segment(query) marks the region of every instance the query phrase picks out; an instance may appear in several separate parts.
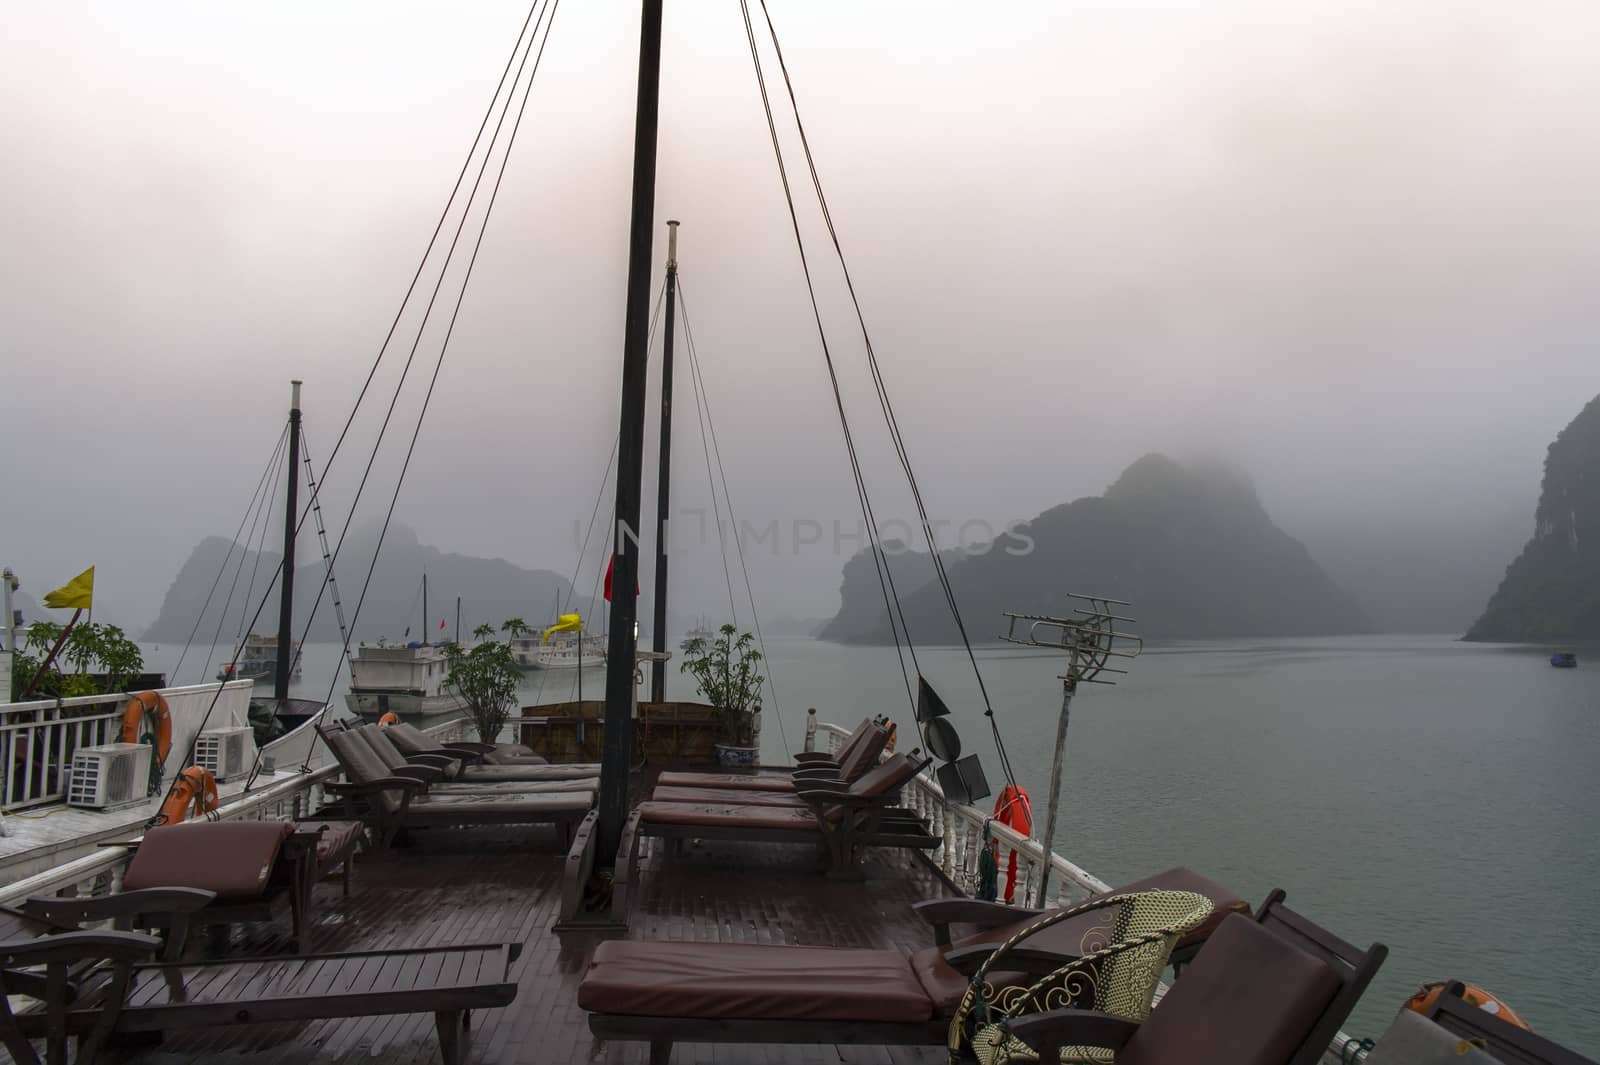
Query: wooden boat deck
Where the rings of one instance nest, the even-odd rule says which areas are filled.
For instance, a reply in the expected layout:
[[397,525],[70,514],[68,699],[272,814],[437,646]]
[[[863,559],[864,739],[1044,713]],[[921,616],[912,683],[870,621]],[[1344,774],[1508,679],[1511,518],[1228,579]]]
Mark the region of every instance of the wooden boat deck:
[[[512,1006],[474,1013],[471,1061],[488,1065],[519,1063],[645,1063],[645,1044],[601,1044],[590,1033],[575,992],[600,936],[593,932],[553,934],[564,856],[551,828],[487,829],[446,834],[422,831],[410,848],[364,855],[357,863],[355,894],[346,899],[335,879],[316,887],[315,944],[317,951],[368,950],[506,941],[523,943],[522,955],[510,970],[519,990]],[[804,848],[776,845],[693,844],[679,857],[658,843],[645,862],[627,937],[888,948],[909,952],[931,943],[928,929],[909,907],[916,901],[953,893],[922,859],[906,853],[873,852],[865,882],[833,882],[814,871],[814,857]],[[377,1062],[387,1065],[429,1065],[440,1060],[432,1015],[207,1028],[169,1035],[161,1045],[138,1050],[124,1060],[145,1065],[207,1062],[270,1065]],[[935,1048],[823,1047],[746,1047],[683,1044],[675,1048],[674,1063],[803,1065],[943,1062]],[[236,929],[227,955],[289,953],[286,921]]]

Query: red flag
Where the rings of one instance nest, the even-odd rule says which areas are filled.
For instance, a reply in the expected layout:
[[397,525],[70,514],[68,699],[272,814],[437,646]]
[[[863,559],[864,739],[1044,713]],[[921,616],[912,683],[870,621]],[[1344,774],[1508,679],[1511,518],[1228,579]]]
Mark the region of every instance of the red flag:
[[[614,554],[608,561],[603,583],[603,596],[606,601],[610,602],[612,598],[612,587],[613,567],[615,558]],[[636,597],[639,593],[639,588],[636,579]]]
[[439,625],[439,629],[441,630],[445,629],[446,625],[445,619],[441,619]]

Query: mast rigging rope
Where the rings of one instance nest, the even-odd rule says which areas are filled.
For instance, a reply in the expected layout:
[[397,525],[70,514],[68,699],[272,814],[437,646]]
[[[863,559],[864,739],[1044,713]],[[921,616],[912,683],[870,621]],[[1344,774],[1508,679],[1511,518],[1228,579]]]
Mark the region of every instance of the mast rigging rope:
[[[833,221],[798,105],[796,94],[766,0],[759,0],[788,96],[797,131],[819,209],[842,272],[859,327],[875,389],[896,454],[915,503],[937,581],[959,633],[981,695],[1000,762],[1008,783],[1015,785],[1015,776],[995,719],[994,710],[936,540],[932,524],[898,424],[838,233]],[[740,0],[752,51],[780,170],[784,169],[764,80],[750,22],[748,0]],[[782,177],[792,219],[795,209],[786,172]],[[798,222],[794,223],[796,239],[800,242]],[[811,287],[810,270],[806,268],[807,285]],[[813,289],[811,294],[814,310],[816,298]],[[906,629],[907,643],[911,644],[910,632]],[[888,588],[894,590],[891,574]]]

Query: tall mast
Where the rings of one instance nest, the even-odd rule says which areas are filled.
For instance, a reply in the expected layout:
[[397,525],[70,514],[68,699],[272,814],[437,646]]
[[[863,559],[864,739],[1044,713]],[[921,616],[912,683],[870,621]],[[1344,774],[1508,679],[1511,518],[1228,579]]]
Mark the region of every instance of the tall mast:
[[642,0],[635,141],[616,492],[612,593],[608,649],[601,782],[597,804],[596,851],[604,864],[614,861],[628,807],[628,783],[631,758],[633,678],[637,612],[638,544],[643,457],[653,218],[663,0]]
[[293,659],[292,606],[295,565],[298,475],[301,419],[300,402],[301,380],[291,380],[291,406],[289,414],[289,438],[287,492],[285,508],[279,623],[274,681],[274,698],[281,705],[288,697],[288,688]]
[[421,628],[422,646],[428,646],[429,624],[428,583],[425,571],[422,578],[422,609],[423,615]]
[[[668,220],[669,231],[665,299],[666,307],[660,410],[658,495],[656,519],[656,559],[652,649],[659,654],[665,654],[667,621],[668,581],[667,525],[670,511],[670,460],[673,386],[673,362],[677,273],[676,248],[678,221]],[[651,701],[658,703],[664,700],[665,660],[658,658],[652,665]]]

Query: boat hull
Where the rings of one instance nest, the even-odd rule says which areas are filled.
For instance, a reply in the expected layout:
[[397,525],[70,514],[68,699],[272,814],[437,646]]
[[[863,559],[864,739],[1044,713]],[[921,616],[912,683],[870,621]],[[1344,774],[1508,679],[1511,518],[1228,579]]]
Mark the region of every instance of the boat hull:
[[374,719],[385,713],[394,713],[402,718],[428,718],[465,713],[466,708],[464,701],[454,694],[424,695],[409,693],[377,692],[350,692],[345,695],[347,709],[365,718]]

